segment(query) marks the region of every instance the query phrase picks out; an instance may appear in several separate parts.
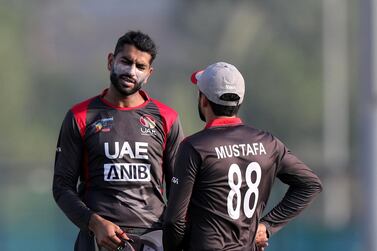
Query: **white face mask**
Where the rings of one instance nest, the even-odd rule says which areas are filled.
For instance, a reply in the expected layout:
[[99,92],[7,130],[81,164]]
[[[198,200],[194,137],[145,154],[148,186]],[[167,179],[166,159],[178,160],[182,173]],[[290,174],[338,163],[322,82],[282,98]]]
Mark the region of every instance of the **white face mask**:
[[[118,91],[122,94],[128,96],[133,94],[140,90],[143,84],[145,84],[149,76],[148,72],[143,71],[137,68],[134,64],[128,65],[121,63],[115,63],[112,69],[110,77],[111,82]],[[134,87],[128,87],[123,85],[123,79],[134,84]]]
[[116,63],[113,68],[113,72],[118,76],[126,75],[127,76],[130,78],[134,79],[135,81],[140,82],[143,84],[145,83],[148,77],[148,72],[143,71],[139,69],[135,66],[135,64],[130,65],[124,64],[120,62],[121,63]]

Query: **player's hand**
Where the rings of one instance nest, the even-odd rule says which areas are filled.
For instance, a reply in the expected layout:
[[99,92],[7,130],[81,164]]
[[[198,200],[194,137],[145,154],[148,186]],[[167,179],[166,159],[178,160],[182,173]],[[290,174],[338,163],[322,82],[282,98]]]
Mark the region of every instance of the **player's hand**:
[[103,247],[110,251],[111,250],[117,250],[117,248],[124,245],[124,241],[121,239],[129,240],[128,236],[122,231],[120,227],[96,214],[93,214],[90,219],[89,224],[89,228],[94,234],[98,244]]
[[258,227],[256,236],[255,241],[256,244],[258,248],[258,251],[264,251],[265,249],[268,245],[268,236],[266,226],[263,224],[259,224]]

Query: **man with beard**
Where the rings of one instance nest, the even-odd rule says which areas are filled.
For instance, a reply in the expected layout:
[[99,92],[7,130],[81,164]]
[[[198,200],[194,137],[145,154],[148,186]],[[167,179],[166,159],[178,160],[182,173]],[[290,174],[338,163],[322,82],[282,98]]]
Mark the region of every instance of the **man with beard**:
[[[80,230],[75,245],[75,250],[121,250],[124,245],[133,240],[132,246],[137,250],[140,245],[139,236],[162,228],[163,215],[165,207],[163,189],[164,180],[170,181],[172,177],[174,156],[183,137],[183,134],[177,112],[156,100],[149,97],[147,93],[141,89],[153,72],[152,63],[156,55],[156,46],[149,36],[138,31],[130,31],[118,39],[114,53],[109,53],[107,67],[110,73],[111,85],[99,95],[73,106],[67,113],[62,125],[58,141],[55,162],[53,186],[54,199],[65,214]],[[169,192],[170,182],[166,182],[166,191]]]
[[[237,113],[245,95],[245,84],[241,73],[231,64],[219,62],[208,66],[205,70],[194,73],[191,78],[199,90],[199,112],[201,119],[207,123],[203,130],[186,138],[181,144],[177,153],[164,225],[163,242],[165,251],[192,250],[221,250],[244,251],[263,250],[267,245],[268,237],[279,230],[302,211],[322,189],[320,180],[307,166],[288,150],[284,144],[271,134],[243,124]],[[264,216],[262,215],[274,181],[276,177],[290,186],[281,202]]]

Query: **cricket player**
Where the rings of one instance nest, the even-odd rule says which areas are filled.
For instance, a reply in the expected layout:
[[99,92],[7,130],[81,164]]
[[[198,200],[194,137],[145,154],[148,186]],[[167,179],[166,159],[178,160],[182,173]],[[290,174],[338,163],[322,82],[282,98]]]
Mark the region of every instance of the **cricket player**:
[[[222,62],[209,65],[205,70],[195,72],[191,78],[199,90],[198,106],[200,118],[206,122],[204,129],[188,137],[181,143],[176,157],[174,174],[171,181],[171,189],[164,223],[163,242],[165,251],[190,250],[194,251],[209,250],[249,251],[262,250],[267,244],[266,238],[277,232],[309,205],[322,189],[321,181],[314,172],[300,160],[278,139],[270,133],[245,125],[237,113],[245,95],[245,85],[244,78],[234,65]],[[280,203],[263,217],[263,213],[276,177],[290,187]]]
[[[151,232],[161,230],[165,208],[163,185],[165,179],[172,180],[174,156],[183,137],[183,133],[177,112],[166,105],[150,97],[142,88],[147,82],[153,71],[152,63],[156,56],[157,51],[153,40],[147,35],[138,31],[129,31],[118,39],[114,52],[108,54],[107,67],[110,77],[110,86],[96,96],[73,106],[67,113],[63,122],[58,140],[54,171],[53,194],[58,205],[66,215],[80,230],[75,245],[75,251],[122,250],[125,245],[140,251],[142,236]],[[170,181],[165,188],[169,191]]]

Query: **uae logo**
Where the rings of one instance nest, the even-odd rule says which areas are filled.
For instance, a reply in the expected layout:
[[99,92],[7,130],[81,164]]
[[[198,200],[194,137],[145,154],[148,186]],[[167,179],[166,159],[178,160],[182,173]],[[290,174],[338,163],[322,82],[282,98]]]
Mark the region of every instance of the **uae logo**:
[[156,121],[155,120],[152,116],[148,115],[145,115],[140,117],[139,121],[142,126],[140,129],[141,129],[141,134],[144,135],[156,135],[156,131],[155,129],[156,125]]
[[154,118],[152,116],[148,115],[143,115],[145,116],[141,116],[139,120],[141,124],[142,125],[147,128],[154,129],[156,127],[156,123]]

